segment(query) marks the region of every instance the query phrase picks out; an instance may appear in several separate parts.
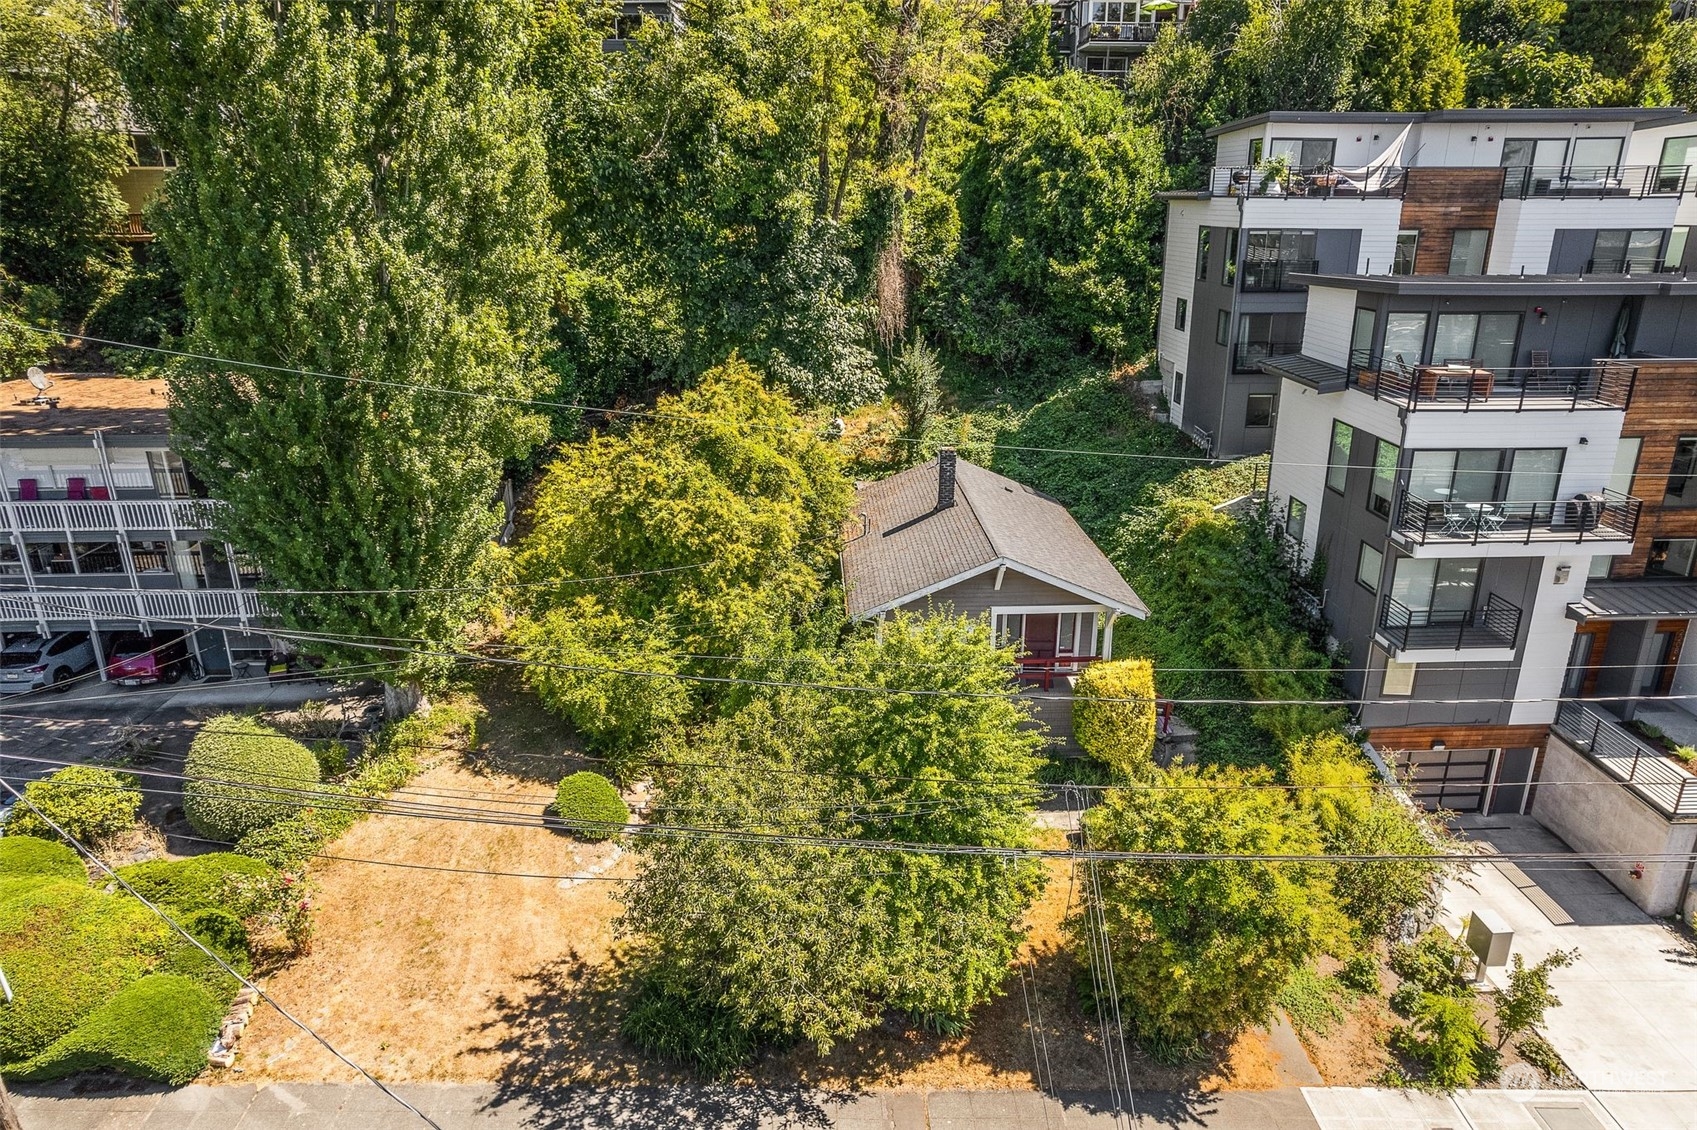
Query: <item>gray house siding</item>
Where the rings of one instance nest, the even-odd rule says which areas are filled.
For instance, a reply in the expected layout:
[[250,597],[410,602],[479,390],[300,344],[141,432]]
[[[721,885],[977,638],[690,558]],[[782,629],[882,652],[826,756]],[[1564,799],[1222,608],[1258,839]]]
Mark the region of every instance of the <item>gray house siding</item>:
[[1079,605],[1090,603],[1078,595],[1016,571],[1010,567],[1004,572],[1000,591],[995,588],[997,569],[993,568],[983,573],[906,604],[903,609],[916,610],[930,609],[941,611],[945,605],[951,607],[955,614],[975,617],[989,614],[991,608],[1008,606]]

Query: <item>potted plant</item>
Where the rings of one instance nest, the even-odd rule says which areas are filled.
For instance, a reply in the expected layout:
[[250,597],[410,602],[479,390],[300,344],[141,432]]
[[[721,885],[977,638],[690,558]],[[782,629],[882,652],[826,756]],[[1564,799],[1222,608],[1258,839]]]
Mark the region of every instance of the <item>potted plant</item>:
[[1258,194],[1267,195],[1270,185],[1277,183],[1281,192],[1287,191],[1291,168],[1291,162],[1289,154],[1280,154],[1267,159],[1261,166],[1262,176],[1258,189]]

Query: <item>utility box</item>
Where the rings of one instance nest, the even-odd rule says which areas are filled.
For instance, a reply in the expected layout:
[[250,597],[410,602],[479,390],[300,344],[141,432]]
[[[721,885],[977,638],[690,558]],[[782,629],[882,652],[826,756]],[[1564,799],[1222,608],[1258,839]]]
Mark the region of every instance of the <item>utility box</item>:
[[1468,948],[1479,960],[1481,977],[1488,968],[1507,966],[1513,937],[1513,931],[1495,914],[1488,910],[1475,910],[1469,918],[1465,941]]

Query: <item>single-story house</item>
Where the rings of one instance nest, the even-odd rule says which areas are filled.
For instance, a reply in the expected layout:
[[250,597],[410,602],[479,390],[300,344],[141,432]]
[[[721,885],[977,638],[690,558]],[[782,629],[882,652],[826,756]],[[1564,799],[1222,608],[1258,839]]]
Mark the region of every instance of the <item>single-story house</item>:
[[[937,458],[857,489],[856,518],[841,556],[849,617],[856,622],[880,618],[900,610],[952,609],[955,614],[988,617],[1000,640],[1020,647],[1020,680],[1046,688],[1070,689],[1071,676],[1092,660],[1111,655],[1114,620],[1121,615],[1145,619],[1149,609],[1059,501],[958,457],[953,449],[942,449]],[[1047,711],[1045,719],[1056,734],[1070,733],[1070,712]]]

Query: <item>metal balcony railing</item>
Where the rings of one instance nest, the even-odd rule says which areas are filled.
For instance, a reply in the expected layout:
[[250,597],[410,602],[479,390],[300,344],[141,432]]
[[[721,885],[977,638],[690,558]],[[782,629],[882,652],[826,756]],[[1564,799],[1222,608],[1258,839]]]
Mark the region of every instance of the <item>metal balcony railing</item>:
[[1630,401],[1638,370],[1636,365],[1612,360],[1600,360],[1585,366],[1466,367],[1456,368],[1441,364],[1423,365],[1376,358],[1358,352],[1351,359],[1349,385],[1409,410],[1440,408],[1467,410],[1482,408],[1522,410],[1572,410],[1601,407],[1625,409]]
[[1677,264],[1671,266],[1661,257],[1629,256],[1588,259],[1585,266],[1585,274],[1610,274],[1627,276],[1678,272],[1680,268]]
[[1257,372],[1261,363],[1275,357],[1292,356],[1301,353],[1301,340],[1266,340],[1239,342],[1233,352],[1234,369],[1239,372]]
[[1580,166],[1546,167],[1517,166],[1505,168],[1502,195],[1504,199],[1555,198],[1592,199],[1606,197],[1635,198],[1682,195],[1691,185],[1689,170],[1683,166]]
[[1473,544],[1555,542],[1621,541],[1632,542],[1644,503],[1639,499],[1605,489],[1568,500],[1530,501],[1471,501],[1425,498],[1405,489],[1398,495],[1394,527],[1401,536],[1418,544],[1460,542]]
[[1340,171],[1329,165],[1285,168],[1263,165],[1215,166],[1209,172],[1208,191],[1214,195],[1317,198],[1400,198],[1404,193],[1405,169],[1399,166],[1387,166],[1364,172],[1360,170]]
[[1516,645],[1522,610],[1496,594],[1488,594],[1484,606],[1462,610],[1410,609],[1389,596],[1383,598],[1377,631],[1400,652],[1419,649],[1458,650],[1473,648],[1512,648]]
[[11,516],[14,533],[112,533],[120,531],[175,531],[211,529],[220,502],[206,499],[167,499],[163,500],[96,500],[10,501],[2,509]]
[[1240,264],[1239,275],[1241,291],[1249,292],[1297,291],[1307,289],[1305,284],[1299,284],[1289,281],[1289,275],[1315,273],[1320,265],[1316,259],[1294,259],[1262,260],[1245,258]]
[[1697,778],[1629,731],[1616,719],[1598,710],[1573,702],[1563,702],[1558,706],[1553,728],[1567,742],[1666,816],[1697,816]]
[[1084,24],[1081,37],[1084,43],[1119,42],[1151,44],[1158,36],[1160,25],[1153,22],[1100,22]]

